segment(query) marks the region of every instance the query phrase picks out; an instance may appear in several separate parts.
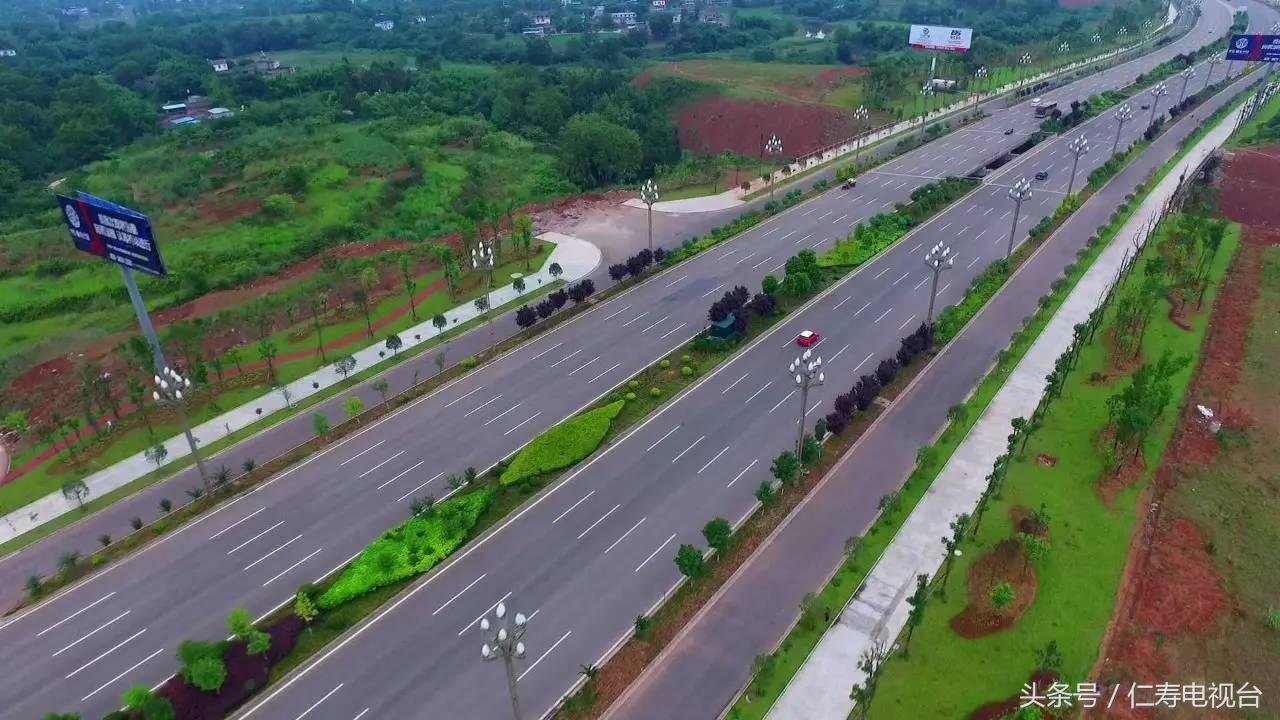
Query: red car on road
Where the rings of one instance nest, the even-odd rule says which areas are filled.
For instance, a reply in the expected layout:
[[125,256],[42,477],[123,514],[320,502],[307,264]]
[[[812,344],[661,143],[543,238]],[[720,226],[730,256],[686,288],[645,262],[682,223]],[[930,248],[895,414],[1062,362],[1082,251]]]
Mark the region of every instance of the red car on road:
[[796,344],[802,347],[810,347],[818,343],[822,338],[821,334],[816,331],[804,330],[796,337]]

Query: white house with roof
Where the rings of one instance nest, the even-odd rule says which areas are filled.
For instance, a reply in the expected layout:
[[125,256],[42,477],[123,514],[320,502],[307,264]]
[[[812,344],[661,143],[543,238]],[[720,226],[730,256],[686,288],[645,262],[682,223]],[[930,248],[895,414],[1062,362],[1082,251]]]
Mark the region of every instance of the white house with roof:
[[227,59],[217,59],[208,61],[215,73],[222,73],[230,71],[230,61]]
[[637,21],[637,13],[633,11],[623,11],[621,12],[614,12],[610,14],[615,24],[629,27],[635,25]]
[[0,57],[17,57],[17,50],[13,49],[0,48]]
[[381,31],[387,32],[393,30],[395,26],[394,21],[389,19],[381,19],[374,23],[373,27]]
[[541,27],[550,26],[552,23],[552,17],[548,14],[537,14],[533,16],[532,21],[534,26]]
[[667,0],[651,0],[650,6],[652,10],[660,10],[658,11],[666,10],[667,6]]

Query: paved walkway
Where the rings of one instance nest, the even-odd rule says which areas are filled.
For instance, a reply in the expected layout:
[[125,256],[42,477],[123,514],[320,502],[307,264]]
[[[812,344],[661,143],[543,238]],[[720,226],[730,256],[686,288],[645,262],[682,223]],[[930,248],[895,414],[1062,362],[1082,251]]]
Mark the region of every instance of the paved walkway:
[[949,523],[957,514],[973,512],[995,458],[1005,451],[1012,418],[1029,416],[1043,393],[1046,376],[1071,341],[1074,325],[1084,321],[1101,300],[1143,227],[1153,218],[1176,189],[1180,176],[1197,166],[1207,154],[1225,142],[1235,124],[1235,112],[1213,130],[1160,183],[1073,290],[931,486],[867,578],[863,588],[820,641],[767,716],[768,720],[845,720],[854,706],[848,695],[852,686],[866,679],[856,666],[864,651],[879,640],[891,645],[904,626],[909,608],[906,600],[919,573],[935,574],[944,558],[939,539],[949,533]]
[[[327,366],[294,381],[276,391],[272,391],[193,428],[193,434],[201,445],[211,443],[277,412],[339,384],[343,379],[332,366]],[[526,292],[553,281],[548,269],[552,263],[558,263],[562,271],[561,280],[571,282],[588,275],[600,263],[601,253],[595,245],[571,236],[551,232],[537,236],[542,240],[556,244],[540,270],[525,276]],[[54,492],[20,509],[0,518],[0,543],[5,542],[65,513],[76,509],[75,503]],[[141,452],[84,478],[91,499],[99,497],[155,470],[157,466],[148,462]],[[440,332],[428,320],[400,333],[404,352],[435,338]],[[490,306],[496,308],[517,299],[519,295],[512,286],[510,278],[494,278],[495,289],[490,293]],[[385,346],[379,342],[351,354],[356,360],[356,373],[386,360],[378,354],[386,351]],[[448,322],[447,330],[477,317],[479,313],[471,301],[445,313]],[[163,442],[168,453],[165,464],[187,457],[190,451],[184,438],[180,434]]]
[[[785,172],[781,169],[774,172],[772,180],[781,187],[786,184],[791,175],[817,167],[854,152],[859,147],[864,148],[895,136],[918,131],[922,120],[917,117],[884,126],[861,138],[851,138],[840,144],[796,161],[787,166]],[[1106,60],[1140,46],[1142,41],[1132,45],[1115,49],[1038,75],[991,90],[970,95],[958,102],[928,113],[924,121],[932,123],[953,114],[973,108],[1021,86],[1075,70],[1081,67]],[[736,186],[717,194],[683,199],[657,202],[652,206],[655,212],[678,214],[719,211],[745,205],[744,197],[768,188],[768,182],[758,177],[750,181],[748,190]],[[647,210],[646,204],[637,197],[622,202],[625,206]],[[1154,30],[1152,34],[1161,32],[1175,20],[1178,13],[1171,6],[1168,22]]]

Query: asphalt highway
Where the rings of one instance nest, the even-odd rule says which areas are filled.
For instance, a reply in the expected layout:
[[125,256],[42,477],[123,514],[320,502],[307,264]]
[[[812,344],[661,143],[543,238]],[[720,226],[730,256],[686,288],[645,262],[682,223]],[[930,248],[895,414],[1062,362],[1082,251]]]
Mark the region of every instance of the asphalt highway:
[[[475,619],[502,597],[532,616],[529,659],[520,669],[525,706],[541,714],[573,683],[578,667],[597,658],[677,580],[672,558],[679,542],[700,542],[699,527],[717,514],[737,521],[753,504],[752,489],[768,475],[769,459],[791,442],[799,410],[784,367],[795,354],[794,334],[808,326],[823,332],[828,385],[811,395],[810,419],[921,319],[926,302],[922,248],[943,238],[959,253],[939,292],[939,304],[957,301],[970,278],[1003,252],[1013,208],[1006,189],[1019,175],[1050,170],[1023,208],[1017,238],[1054,207],[1065,192],[1071,157],[1063,138],[1044,143],[988,178],[987,184],[823,295],[644,423],[457,557],[250,712],[258,717],[423,717],[502,717],[507,713],[500,672],[479,663]],[[906,200],[913,189],[947,174],[966,172],[1024,139],[1039,124],[1023,104],[927,145],[860,178],[856,191],[832,190],[620,295],[336,445],[71,591],[0,627],[0,714],[25,719],[56,710],[99,716],[115,707],[124,687],[159,682],[174,669],[173,651],[183,638],[219,638],[227,611],[241,606],[260,616],[290,598],[298,585],[316,580],[353,557],[371,538],[404,518],[415,494],[447,495],[442,477],[470,466],[485,468],[685,341],[704,325],[709,302],[734,284],[755,286],[801,247],[826,247],[859,221]],[[1205,29],[1198,30],[1149,56],[1048,94],[1063,103],[1121,84],[1163,59],[1206,43]],[[1107,114],[1082,128],[1095,150],[1081,159],[1078,182],[1107,156],[1116,126]],[[1201,25],[1223,31],[1231,19],[1222,7],[1208,2]],[[1138,135],[1143,123],[1130,122],[1122,145]]]

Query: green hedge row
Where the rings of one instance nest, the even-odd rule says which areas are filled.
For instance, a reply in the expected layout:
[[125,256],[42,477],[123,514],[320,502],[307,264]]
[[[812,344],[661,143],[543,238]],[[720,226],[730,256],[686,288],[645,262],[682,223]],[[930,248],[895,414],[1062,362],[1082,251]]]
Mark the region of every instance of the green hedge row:
[[623,399],[575,416],[543,432],[518,453],[503,473],[500,480],[502,484],[511,484],[552,471],[568,467],[586,458],[597,449],[609,430],[612,422],[626,403]]
[[911,195],[911,203],[899,204],[893,213],[880,213],[857,225],[854,232],[845,239],[838,242],[820,258],[819,265],[823,267],[858,267],[894,243],[915,226],[923,222],[970,191],[976,184],[971,180],[956,178],[947,178],[916,189]]
[[330,610],[382,587],[425,572],[450,555],[467,540],[480,515],[489,506],[493,490],[484,489],[450,499],[390,530],[369,544],[333,584],[317,600],[316,605],[323,610]]

